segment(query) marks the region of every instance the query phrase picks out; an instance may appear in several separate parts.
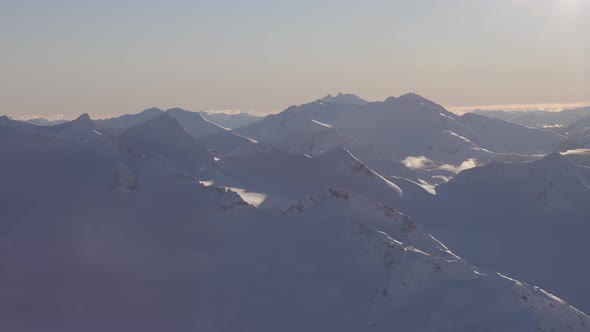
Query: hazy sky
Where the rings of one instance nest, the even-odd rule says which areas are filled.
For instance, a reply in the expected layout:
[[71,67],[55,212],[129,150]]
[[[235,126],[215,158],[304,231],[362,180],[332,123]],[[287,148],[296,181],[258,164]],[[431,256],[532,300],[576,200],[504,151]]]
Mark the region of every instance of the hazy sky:
[[590,0],[478,0],[336,1],[308,0],[162,1],[136,0],[54,1],[0,0],[0,114],[19,116],[64,114],[68,118],[86,111],[95,117],[134,112],[153,106],[166,108],[178,106],[192,110],[227,109],[260,112],[277,112],[291,105],[314,100],[328,93],[351,92],[374,101],[413,91],[446,106],[506,104],[590,102]]

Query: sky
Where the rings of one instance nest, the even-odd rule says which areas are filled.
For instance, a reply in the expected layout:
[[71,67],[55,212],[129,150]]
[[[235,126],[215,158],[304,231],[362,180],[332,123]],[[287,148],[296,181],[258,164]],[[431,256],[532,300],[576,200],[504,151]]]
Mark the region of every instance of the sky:
[[363,0],[270,0],[162,1],[140,0],[63,1],[0,0],[0,113],[16,117],[72,117],[85,112],[96,118],[136,112],[153,106],[163,108],[180,107],[191,110],[237,110],[263,114],[279,112],[290,105],[313,101],[329,93],[355,93],[368,100],[381,100],[413,91],[450,108],[490,105],[590,103],[590,0]]

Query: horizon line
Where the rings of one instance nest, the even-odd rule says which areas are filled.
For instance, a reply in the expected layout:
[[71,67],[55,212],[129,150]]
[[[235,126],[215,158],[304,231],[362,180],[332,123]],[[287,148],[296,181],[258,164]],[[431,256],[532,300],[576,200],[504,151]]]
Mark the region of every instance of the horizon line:
[[[476,110],[509,112],[512,111],[538,111],[557,112],[565,110],[586,107],[590,106],[590,101],[586,102],[558,103],[525,103],[503,104],[470,105],[460,106],[450,106],[440,105],[449,111],[459,114],[468,113]],[[277,114],[283,111],[275,112],[258,112],[250,110],[228,109],[214,109],[192,110],[180,107],[185,110],[198,113],[205,112],[211,114],[215,114],[222,113],[234,115],[244,113],[256,116],[263,117],[273,114]],[[62,113],[57,113],[49,116],[45,115],[29,114],[16,116],[8,114],[3,114],[13,119],[24,121],[35,119],[43,119],[52,121],[65,120],[72,120],[87,112],[83,112],[72,118]],[[99,120],[127,115],[138,114],[155,106],[150,106],[142,109],[136,112],[128,113],[109,113],[96,116],[89,114],[92,119]],[[170,108],[154,107],[165,111]]]

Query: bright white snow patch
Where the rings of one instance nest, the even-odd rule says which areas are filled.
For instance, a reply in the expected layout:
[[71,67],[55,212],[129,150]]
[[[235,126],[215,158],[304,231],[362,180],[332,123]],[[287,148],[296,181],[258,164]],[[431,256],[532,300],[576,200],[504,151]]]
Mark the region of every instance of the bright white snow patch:
[[232,133],[236,135],[237,136],[244,138],[255,144],[259,143],[258,142],[258,141],[251,138],[237,133],[232,131]]
[[[235,187],[230,187],[220,186],[218,187],[228,189],[239,195],[243,200],[252,205],[258,208],[262,203],[266,200],[267,196],[266,194],[253,192],[249,192],[244,189]],[[214,184],[214,181],[210,180],[204,181],[198,181],[202,184],[206,186],[210,186]]]
[[202,117],[204,121],[205,119],[205,121],[215,125],[227,131],[231,131],[231,129],[226,127],[222,126],[219,124],[210,120],[203,116]]
[[327,128],[332,128],[332,126],[328,124],[324,123],[321,122],[313,119],[311,119],[313,122]]
[[467,139],[467,138],[456,133],[448,130],[445,130],[445,132],[451,134],[451,135],[456,137],[464,141],[464,142],[471,143],[472,143],[471,140]]
[[440,115],[454,121],[456,120],[451,117],[445,114],[441,113],[439,113]]
[[267,196],[266,194],[253,192],[248,192],[245,190],[241,188],[231,187],[224,187],[238,194],[243,200],[252,205],[258,208],[266,200]]
[[401,188],[381,175],[372,170],[371,171],[372,173],[377,176],[381,179],[389,186],[396,191],[399,195],[403,195],[403,192]]
[[499,276],[512,282],[519,286],[523,286],[523,284],[519,281],[502,274],[498,272],[496,274]]
[[[378,173],[372,170],[369,171],[373,173],[373,174],[377,176],[381,179],[389,186],[396,191],[399,195],[403,195],[403,192],[401,188]],[[343,148],[352,158],[363,165],[364,165],[364,163],[353,155],[350,151],[345,148]]]

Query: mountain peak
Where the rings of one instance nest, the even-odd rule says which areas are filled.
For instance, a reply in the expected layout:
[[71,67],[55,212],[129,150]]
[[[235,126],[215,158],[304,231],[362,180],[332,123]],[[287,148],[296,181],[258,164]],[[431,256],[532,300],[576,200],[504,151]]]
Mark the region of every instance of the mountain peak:
[[400,96],[397,100],[409,102],[425,102],[423,101],[431,102],[431,101],[413,92],[411,92]]
[[333,96],[329,94],[320,100],[327,103],[337,104],[352,105],[363,106],[369,103],[368,101],[361,98],[356,95],[352,94],[347,94],[339,93],[335,96]]
[[184,171],[194,175],[201,172],[201,168],[210,166],[213,162],[213,158],[211,157],[202,143],[188,133],[175,118],[166,113],[126,129],[119,137],[120,141],[126,146],[136,149],[145,154],[150,154],[154,153],[161,156]]
[[88,123],[92,121],[88,113],[84,113],[79,116],[79,117],[72,121],[79,122],[84,122]]
[[203,121],[207,121],[200,112],[195,112],[176,107],[175,108],[171,108],[166,110],[165,113],[178,120],[182,123],[181,117],[182,118],[191,117],[194,121],[194,119],[198,119]]
[[140,124],[145,121],[149,120],[164,113],[164,111],[156,107],[152,107],[144,110],[142,112],[134,114],[126,114],[116,117],[105,119],[95,121],[107,127],[114,128],[128,128]]
[[333,160],[337,160],[341,162],[344,161],[355,162],[355,163],[360,161],[350,153],[346,148],[342,146],[339,146],[324,152],[321,154],[321,158],[326,159]]
[[146,109],[140,113],[144,114],[156,114],[163,113],[165,112],[161,109],[156,107],[152,107],[150,108]]
[[167,110],[165,114],[177,120],[180,124],[188,133],[197,138],[206,135],[210,135],[227,130],[226,128],[222,127],[215,123],[208,120],[199,112],[194,112],[186,110],[179,108],[173,108]]
[[165,111],[165,113],[169,115],[173,118],[179,121],[179,123],[184,124],[182,120],[188,119],[189,116],[193,122],[194,121],[207,122],[212,123],[206,119],[200,112],[195,112],[187,110],[180,108],[172,108]]
[[171,138],[172,137],[190,136],[180,124],[179,122],[168,114],[165,113],[128,128],[121,134],[124,136],[142,136],[147,135],[153,137],[158,137],[162,140],[166,140],[165,137]]
[[406,103],[419,103],[422,105],[426,105],[437,106],[442,108],[443,107],[439,105],[428,99],[423,97],[420,95],[413,92],[412,92],[399,96],[397,99],[398,101]]
[[68,131],[69,130],[81,130],[86,131],[94,129],[94,124],[90,117],[87,113],[84,113],[75,119],[64,123],[53,126],[46,127],[48,128],[53,128],[54,131],[64,130]]
[[[397,101],[404,104],[417,105],[424,109],[429,109],[453,118],[457,118],[455,114],[447,110],[442,106],[426,98],[425,98],[418,94],[412,92],[403,95],[397,98]],[[389,98],[385,101],[387,101],[391,98]]]
[[182,108],[176,107],[168,109],[164,112],[169,113],[176,113],[185,112],[189,112],[193,113],[190,111],[186,110]]

